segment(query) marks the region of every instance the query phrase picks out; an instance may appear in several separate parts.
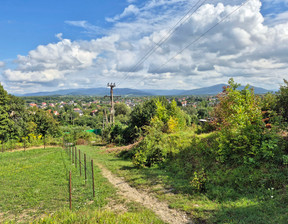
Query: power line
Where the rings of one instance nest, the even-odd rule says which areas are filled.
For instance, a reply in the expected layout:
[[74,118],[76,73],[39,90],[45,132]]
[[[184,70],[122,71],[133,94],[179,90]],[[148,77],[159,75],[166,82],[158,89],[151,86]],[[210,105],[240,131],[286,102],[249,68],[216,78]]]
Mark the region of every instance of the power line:
[[[123,81],[125,81],[128,77],[129,73],[134,72],[136,71],[141,64],[145,61],[160,47],[172,36],[172,34],[176,32],[176,30],[188,20],[189,20],[194,13],[203,5],[206,0],[198,0],[196,4],[194,4],[178,22],[171,28],[170,29],[167,34],[163,37],[147,52],[146,53],[124,76]],[[198,4],[200,1],[201,3],[194,11],[193,10]],[[117,82],[118,86],[119,86],[120,82]],[[194,12],[192,13],[191,13],[192,11]]]
[[[247,3],[251,0],[247,0],[239,6],[234,10],[228,14],[211,27],[203,33],[197,38],[191,42],[183,48],[175,55],[169,59],[164,63],[157,68],[156,69],[153,73],[155,73],[159,72],[162,67],[166,65],[171,61],[176,58],[176,57],[182,53],[183,53],[183,51],[187,49],[201,39],[208,33],[225,20],[237,11]],[[144,80],[148,78],[147,77],[142,79],[138,82],[135,84],[138,84]]]

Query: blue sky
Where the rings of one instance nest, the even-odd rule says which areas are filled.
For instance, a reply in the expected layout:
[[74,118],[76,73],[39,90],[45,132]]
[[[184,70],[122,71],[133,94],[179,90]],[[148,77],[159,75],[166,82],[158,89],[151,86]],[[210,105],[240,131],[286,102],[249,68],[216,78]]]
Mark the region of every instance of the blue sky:
[[[119,87],[142,88],[181,89],[192,89],[226,82],[231,77],[243,85],[249,83],[253,85],[271,89],[278,89],[284,78],[288,80],[288,23],[288,0],[251,0],[241,6],[244,1],[232,0],[228,1],[212,0],[149,0],[145,1],[135,0],[118,1],[112,0],[63,0],[59,1],[51,0],[47,1],[39,0],[2,0],[0,10],[0,81],[10,93],[19,93],[58,90],[56,89],[102,87],[108,82],[116,82]],[[191,10],[179,28],[169,35],[170,31],[190,9]],[[144,55],[152,49],[153,53],[142,61]],[[207,33],[205,32],[220,21],[222,22]],[[154,46],[164,39],[166,40],[160,47]]]

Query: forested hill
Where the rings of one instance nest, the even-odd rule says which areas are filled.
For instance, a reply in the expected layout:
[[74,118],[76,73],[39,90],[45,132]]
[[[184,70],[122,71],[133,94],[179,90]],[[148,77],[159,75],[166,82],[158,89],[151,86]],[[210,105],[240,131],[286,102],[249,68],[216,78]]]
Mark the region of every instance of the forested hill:
[[[146,89],[138,89],[140,90],[128,88],[117,88],[113,91],[115,91],[115,95],[134,96],[154,96],[189,95],[216,95],[223,90],[223,86],[227,86],[227,84],[218,84],[213,86],[189,90],[174,90],[176,89],[168,90]],[[68,89],[49,92],[44,92],[28,93],[20,96],[40,96],[61,95],[87,95],[104,96],[110,94],[108,88],[88,88],[86,89],[83,88],[79,89]],[[256,94],[264,94],[270,91],[262,88],[256,87],[251,86],[254,90]],[[239,87],[240,90],[245,87]]]

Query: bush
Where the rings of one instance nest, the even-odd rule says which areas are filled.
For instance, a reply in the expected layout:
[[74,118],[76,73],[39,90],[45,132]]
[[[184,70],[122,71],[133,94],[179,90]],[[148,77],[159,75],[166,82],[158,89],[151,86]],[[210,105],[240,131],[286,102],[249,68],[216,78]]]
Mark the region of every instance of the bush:
[[265,125],[262,119],[262,113],[259,99],[255,96],[253,91],[247,85],[242,91],[236,89],[240,86],[234,83],[233,79],[229,79],[229,85],[219,97],[219,104],[214,109],[214,125],[219,131],[219,135],[218,139],[219,147],[217,154],[218,161],[225,163],[236,163],[241,164],[245,162],[261,161],[263,159],[272,159],[276,151],[280,152],[275,137],[275,135],[271,137],[270,133],[265,131]]
[[193,190],[197,192],[204,192],[206,189],[205,185],[207,180],[206,174],[204,170],[204,169],[201,170],[197,172],[196,170],[194,173],[194,177],[191,181],[190,183],[192,187]]

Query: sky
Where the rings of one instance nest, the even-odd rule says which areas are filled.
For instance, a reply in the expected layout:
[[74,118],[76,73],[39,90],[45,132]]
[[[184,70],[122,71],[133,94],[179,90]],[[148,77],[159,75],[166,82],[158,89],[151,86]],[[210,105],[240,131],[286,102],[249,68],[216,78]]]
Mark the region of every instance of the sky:
[[193,89],[225,83],[231,78],[243,85],[247,84],[276,91],[288,76],[288,0],[187,0],[68,0],[0,0],[0,82],[9,93],[18,94],[65,89],[106,87],[108,82],[116,83],[116,88],[153,89]]

